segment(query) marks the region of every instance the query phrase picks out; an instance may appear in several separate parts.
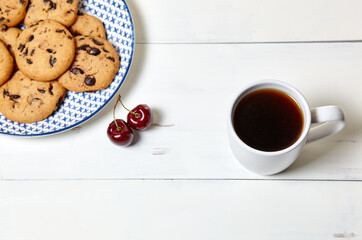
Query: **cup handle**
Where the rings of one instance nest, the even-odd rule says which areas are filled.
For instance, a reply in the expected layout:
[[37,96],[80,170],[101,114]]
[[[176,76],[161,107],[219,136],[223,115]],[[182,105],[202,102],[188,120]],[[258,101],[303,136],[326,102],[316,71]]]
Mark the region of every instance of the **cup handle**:
[[336,106],[324,106],[311,109],[311,121],[312,125],[316,125],[317,126],[312,126],[309,132],[306,142],[307,144],[321,139],[334,134],[338,132],[344,128],[345,124],[345,115],[343,111],[340,107]]

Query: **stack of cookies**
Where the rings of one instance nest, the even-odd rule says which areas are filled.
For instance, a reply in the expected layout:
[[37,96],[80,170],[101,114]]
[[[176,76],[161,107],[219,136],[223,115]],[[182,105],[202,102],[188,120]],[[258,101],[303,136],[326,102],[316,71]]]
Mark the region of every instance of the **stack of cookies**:
[[[84,92],[91,92],[108,88],[118,72],[120,65],[118,54],[112,45],[108,42],[103,24],[96,17],[78,12],[78,6],[79,0],[32,0],[30,4],[27,0],[0,0],[0,112],[10,120],[22,123],[36,122],[47,118],[59,108],[65,98],[67,91]],[[26,27],[22,32],[18,24],[24,24]]]

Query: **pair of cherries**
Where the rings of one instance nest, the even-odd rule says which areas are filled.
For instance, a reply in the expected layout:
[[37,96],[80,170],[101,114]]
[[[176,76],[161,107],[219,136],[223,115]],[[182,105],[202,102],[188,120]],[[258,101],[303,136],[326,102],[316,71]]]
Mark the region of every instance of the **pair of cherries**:
[[[141,104],[130,110],[125,107],[121,101],[121,97],[122,96],[118,95],[117,100],[113,109],[113,121],[109,125],[107,130],[107,134],[111,141],[118,145],[127,146],[131,144],[133,140],[134,136],[133,129],[139,131],[143,131],[147,129],[151,126],[152,122],[152,116],[151,109],[145,104]],[[115,110],[118,103],[119,103],[128,111],[127,118],[127,122],[121,119],[115,119]]]

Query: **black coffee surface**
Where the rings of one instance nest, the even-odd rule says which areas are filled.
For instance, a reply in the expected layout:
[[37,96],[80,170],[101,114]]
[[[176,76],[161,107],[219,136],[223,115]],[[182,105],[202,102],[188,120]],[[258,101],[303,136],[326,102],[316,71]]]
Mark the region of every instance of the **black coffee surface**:
[[242,141],[251,147],[263,151],[276,151],[284,149],[296,142],[301,134],[303,127],[303,117],[301,109],[294,99],[287,94],[281,91],[273,89],[260,89],[252,92],[248,94],[239,101],[235,107],[233,121],[234,128],[237,134]]

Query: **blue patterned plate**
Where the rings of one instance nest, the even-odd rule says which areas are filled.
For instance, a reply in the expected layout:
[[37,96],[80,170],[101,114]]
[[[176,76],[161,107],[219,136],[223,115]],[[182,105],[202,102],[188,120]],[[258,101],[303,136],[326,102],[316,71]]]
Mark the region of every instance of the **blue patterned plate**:
[[4,134],[22,136],[43,136],[62,132],[78,126],[97,114],[100,110],[104,108],[117,93],[125,79],[131,64],[134,48],[134,28],[130,12],[124,0],[80,0],[79,9],[81,11],[97,17],[103,22],[107,32],[108,39],[113,45],[120,55],[120,69],[116,77],[112,83],[107,89],[91,93],[77,93],[69,91],[63,104],[59,110],[53,115],[42,121],[28,124],[24,124],[11,121],[7,119],[0,113],[0,133]]

